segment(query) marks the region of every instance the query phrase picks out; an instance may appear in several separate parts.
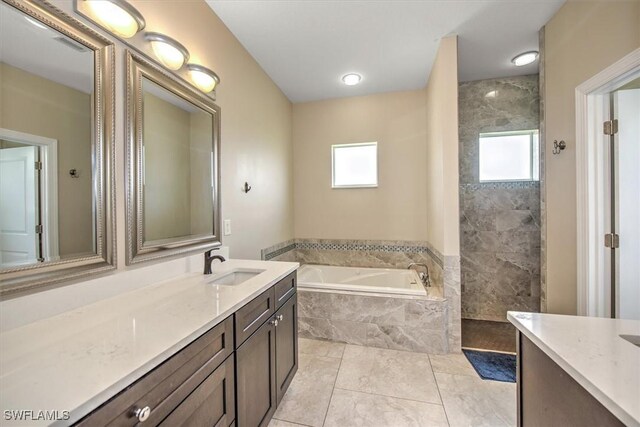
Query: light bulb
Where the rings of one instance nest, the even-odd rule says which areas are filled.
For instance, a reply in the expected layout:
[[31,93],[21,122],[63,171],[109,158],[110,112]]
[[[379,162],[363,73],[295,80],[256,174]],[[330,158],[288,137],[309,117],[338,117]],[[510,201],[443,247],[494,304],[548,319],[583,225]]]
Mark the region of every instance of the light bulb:
[[202,66],[195,64],[187,64],[187,68],[188,68],[191,79],[196,86],[204,92],[207,93],[213,91],[217,85],[220,81],[219,77],[212,71]]
[[358,84],[361,80],[362,78],[359,74],[351,73],[343,76],[342,79],[345,85],[349,85],[349,86]]
[[538,52],[536,51],[529,51],[518,55],[512,59],[512,63],[516,66],[522,66],[527,65],[532,63],[536,60],[538,56]]
[[123,38],[129,38],[133,36],[145,26],[144,20],[138,11],[123,1],[101,0],[86,0],[92,12],[93,17],[96,19],[111,32]]
[[146,40],[150,41],[153,51],[157,59],[168,68],[172,70],[178,70],[186,63],[189,57],[189,53],[185,47],[174,39],[159,33],[148,32],[144,35]]

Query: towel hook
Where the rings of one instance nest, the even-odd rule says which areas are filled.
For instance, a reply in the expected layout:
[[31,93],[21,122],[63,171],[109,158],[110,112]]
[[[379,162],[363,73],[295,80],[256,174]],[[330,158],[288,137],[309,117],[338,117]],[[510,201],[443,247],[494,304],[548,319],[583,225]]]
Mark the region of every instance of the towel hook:
[[246,193],[248,193],[251,189],[252,187],[247,183],[249,182],[245,182],[244,185],[243,189],[242,191]]
[[564,140],[560,140],[559,142],[556,140],[554,140],[553,145],[554,143],[554,147],[552,152],[555,156],[556,155],[561,153],[561,151],[565,150],[566,146],[566,142]]

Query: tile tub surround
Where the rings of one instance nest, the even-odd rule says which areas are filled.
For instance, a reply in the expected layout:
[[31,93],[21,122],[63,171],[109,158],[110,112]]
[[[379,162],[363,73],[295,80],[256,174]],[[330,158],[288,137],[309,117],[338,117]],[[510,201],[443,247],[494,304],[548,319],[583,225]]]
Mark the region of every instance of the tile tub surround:
[[448,332],[448,307],[445,299],[429,299],[417,297],[367,295],[355,292],[321,291],[309,290],[299,287],[298,298],[299,333],[301,337],[327,340],[373,347],[439,354],[449,352]]
[[351,240],[347,239],[312,239],[306,238],[292,240],[275,245],[262,251],[262,256],[266,259],[294,261],[303,264],[315,264],[339,266],[405,269],[412,262],[420,262],[428,264],[432,286],[442,288],[447,307],[447,348],[449,352],[461,352],[461,281],[460,256],[444,256],[428,242],[424,241]]
[[[540,311],[540,263],[541,225],[540,186],[538,182],[514,182],[480,183],[478,178],[479,156],[478,133],[530,129],[539,129],[539,84],[537,75],[531,75],[460,83],[459,88],[460,186],[461,274],[461,301],[462,317],[483,320],[506,321],[507,310]],[[498,95],[492,98],[485,97],[486,93],[496,90]]]

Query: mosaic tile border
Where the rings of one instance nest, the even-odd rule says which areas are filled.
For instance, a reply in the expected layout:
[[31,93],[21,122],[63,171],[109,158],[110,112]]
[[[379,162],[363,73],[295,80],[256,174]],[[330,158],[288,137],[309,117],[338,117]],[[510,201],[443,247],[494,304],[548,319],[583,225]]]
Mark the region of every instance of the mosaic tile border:
[[460,188],[465,189],[475,190],[486,189],[525,189],[540,188],[540,181],[518,181],[516,182],[495,182],[473,183],[469,183],[459,184]]
[[343,242],[327,241],[321,242],[315,241],[311,242],[304,239],[296,239],[293,243],[285,242],[286,246],[283,243],[261,250],[262,260],[270,260],[292,250],[342,251],[374,252],[395,253],[427,253],[440,267],[444,267],[444,260],[441,254],[423,242],[415,242],[415,244],[405,244],[405,245],[378,243],[364,243],[367,241]]

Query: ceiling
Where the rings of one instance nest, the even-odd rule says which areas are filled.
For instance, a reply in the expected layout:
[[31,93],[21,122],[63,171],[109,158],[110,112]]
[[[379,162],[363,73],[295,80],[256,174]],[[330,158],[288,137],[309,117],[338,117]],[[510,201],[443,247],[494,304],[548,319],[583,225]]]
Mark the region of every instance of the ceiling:
[[93,51],[60,33],[55,30],[35,25],[33,21],[28,21],[23,13],[4,3],[0,3],[0,61],[44,78],[86,93],[91,93],[93,88]]
[[[410,1],[368,0],[321,1],[317,0],[207,0],[208,4],[293,103],[384,92],[420,89],[425,86],[442,37],[457,34],[459,38],[459,80],[464,81],[537,73],[538,64],[515,68],[510,61],[517,53],[538,49],[538,31],[563,4],[565,0],[416,0]],[[349,71],[363,75],[363,81],[355,86],[345,86],[340,78]]]

